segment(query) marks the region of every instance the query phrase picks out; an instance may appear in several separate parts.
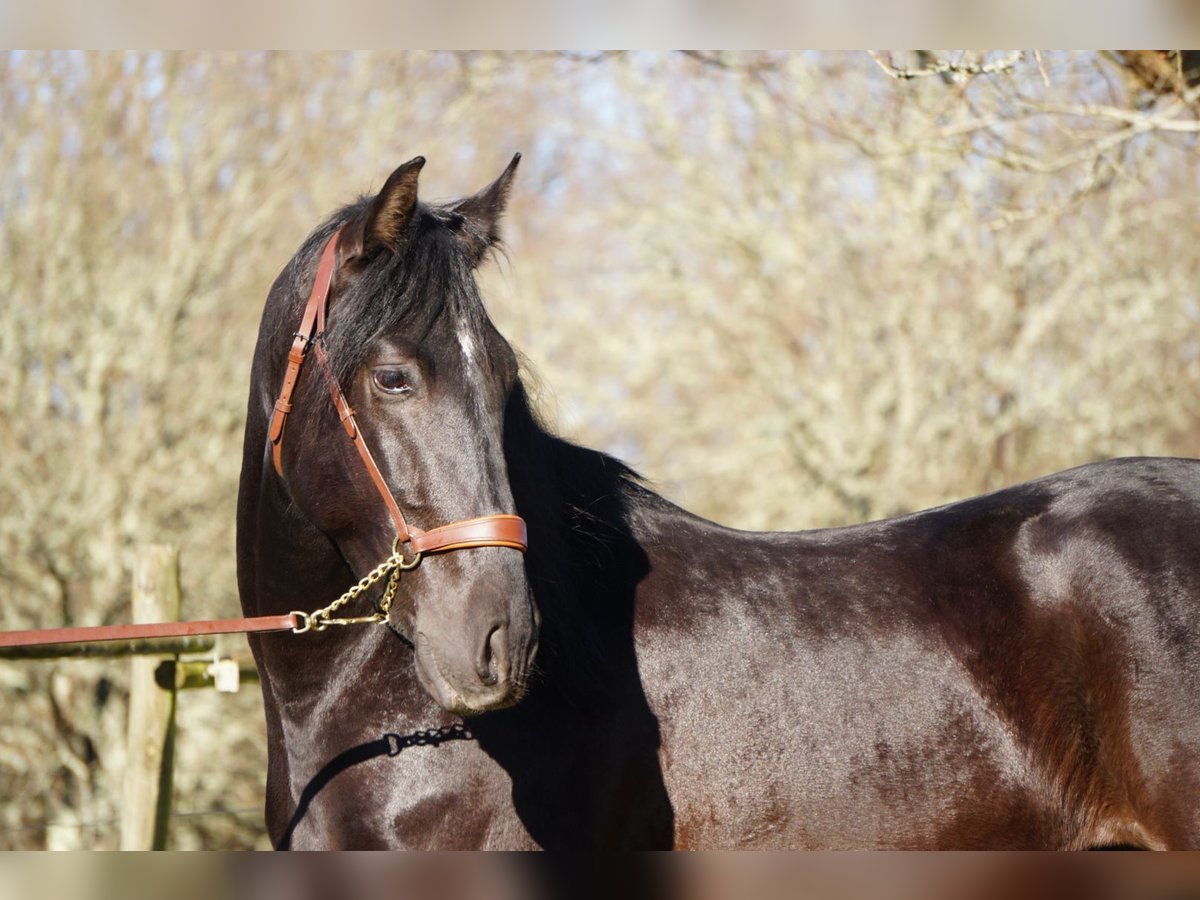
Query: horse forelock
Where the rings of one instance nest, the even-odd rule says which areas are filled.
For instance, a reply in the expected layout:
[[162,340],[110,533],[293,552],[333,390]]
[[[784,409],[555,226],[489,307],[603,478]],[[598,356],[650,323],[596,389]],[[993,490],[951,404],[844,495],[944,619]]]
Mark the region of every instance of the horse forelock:
[[[401,337],[416,345],[426,344],[438,322],[446,321],[455,344],[452,350],[470,363],[485,351],[490,320],[473,275],[478,261],[461,237],[462,217],[449,208],[419,203],[406,242],[399,253],[379,252],[356,272],[351,283],[339,286],[336,275],[325,340],[335,373],[343,387],[363,364],[380,338]],[[276,312],[275,344],[285,347],[307,301],[322,248],[334,231],[362,216],[371,199],[363,197],[333,214],[307,237],[276,283],[284,295],[274,300]]]

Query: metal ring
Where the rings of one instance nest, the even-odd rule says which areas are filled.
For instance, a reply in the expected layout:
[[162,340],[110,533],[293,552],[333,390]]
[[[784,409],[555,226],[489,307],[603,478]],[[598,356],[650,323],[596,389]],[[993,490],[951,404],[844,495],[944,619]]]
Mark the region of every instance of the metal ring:
[[311,623],[309,614],[298,610],[294,610],[289,614],[301,621],[299,625],[295,625],[292,630],[294,634],[302,634],[308,632],[311,628]]
[[400,544],[403,543],[399,534],[393,541],[392,552],[393,557],[399,557],[395,567],[402,571],[408,571],[413,569],[420,563],[422,556],[421,551],[416,551],[411,560],[405,560],[400,550]]

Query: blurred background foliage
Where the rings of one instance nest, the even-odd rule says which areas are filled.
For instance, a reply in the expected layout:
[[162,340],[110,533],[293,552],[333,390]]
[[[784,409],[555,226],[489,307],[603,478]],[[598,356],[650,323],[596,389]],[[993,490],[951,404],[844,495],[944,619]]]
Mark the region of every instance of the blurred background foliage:
[[[625,458],[675,501],[726,524],[755,529],[797,529],[858,522],[946,502],[1095,459],[1126,454],[1194,455],[1200,446],[1197,95],[1187,51],[913,53],[6,54],[0,64],[0,628],[110,623],[128,619],[130,551],[150,540],[182,547],[184,617],[235,615],[234,508],[249,365],[262,303],[274,275],[321,216],[359,193],[377,189],[397,163],[419,153],[430,159],[421,181],[426,199],[466,195],[494,177],[516,149],[526,154],[506,225],[507,255],[481,274],[494,320],[526,358],[525,374],[546,417],[562,434]],[[125,744],[126,663],[0,663],[0,847],[113,847]],[[263,847],[260,809],[265,753],[257,688],[232,696],[196,691],[181,696],[173,847]]]

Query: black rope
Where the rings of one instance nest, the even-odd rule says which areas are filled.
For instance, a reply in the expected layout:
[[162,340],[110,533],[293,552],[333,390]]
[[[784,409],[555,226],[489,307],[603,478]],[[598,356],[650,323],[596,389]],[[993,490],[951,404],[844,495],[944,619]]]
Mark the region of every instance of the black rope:
[[382,756],[395,757],[405,749],[416,746],[437,746],[448,741],[473,740],[473,735],[461,722],[441,728],[417,731],[407,735],[386,733],[380,739],[355,746],[343,751],[328,761],[307,784],[302,792],[295,811],[283,834],[274,847],[278,850],[289,850],[294,832],[303,818],[318,793],[340,773],[351,767]]

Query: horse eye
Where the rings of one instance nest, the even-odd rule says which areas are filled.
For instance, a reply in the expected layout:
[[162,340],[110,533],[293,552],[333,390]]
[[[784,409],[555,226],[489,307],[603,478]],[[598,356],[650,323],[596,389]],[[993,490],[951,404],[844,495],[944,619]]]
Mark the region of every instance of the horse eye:
[[380,389],[389,394],[399,394],[411,391],[411,386],[406,373],[403,369],[395,368],[381,368],[373,370],[373,380]]

